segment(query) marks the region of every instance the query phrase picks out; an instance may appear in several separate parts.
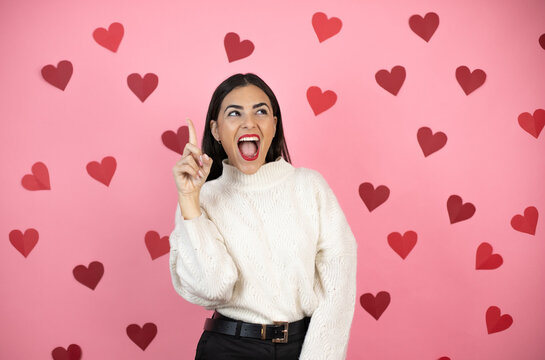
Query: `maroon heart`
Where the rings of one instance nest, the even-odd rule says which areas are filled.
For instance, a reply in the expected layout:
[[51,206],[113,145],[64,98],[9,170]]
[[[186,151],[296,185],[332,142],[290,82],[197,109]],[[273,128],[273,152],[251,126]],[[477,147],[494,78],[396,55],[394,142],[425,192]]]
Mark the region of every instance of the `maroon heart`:
[[148,73],[143,77],[137,73],[131,73],[127,78],[127,82],[128,86],[133,93],[143,102],[151,95],[158,85],[158,76],[153,73]]
[[383,88],[392,94],[396,96],[402,86],[406,77],[406,71],[404,67],[397,65],[392,68],[390,72],[384,69],[378,71],[375,75],[376,82]]
[[370,293],[366,293],[360,296],[360,303],[363,308],[372,316],[377,320],[378,320],[388,306],[390,302],[390,294],[385,291],[381,291],[377,293],[376,297]]
[[176,133],[170,130],[165,131],[161,136],[163,144],[169,149],[181,155],[183,154],[183,150],[185,146],[189,140],[189,130],[188,126],[182,126],[178,128]]
[[423,152],[425,157],[441,149],[446,144],[447,140],[446,134],[442,132],[438,132],[433,134],[431,129],[428,127],[421,127],[417,133],[417,140]]
[[82,355],[82,351],[80,346],[76,344],[72,344],[68,346],[68,349],[62,348],[64,347],[59,347],[55,348],[52,352],[52,356],[54,360],[80,360]]
[[451,224],[465,220],[471,218],[474,214],[476,210],[475,206],[471,203],[463,203],[461,197],[457,195],[451,195],[447,201],[447,208],[450,221]]
[[89,264],[89,267],[85,267],[84,265],[80,265],[76,266],[73,270],[73,275],[77,281],[90,288],[94,290],[101,279],[104,273],[104,268],[103,264],[97,261],[94,261]]
[[11,244],[26,258],[33,249],[37,243],[39,238],[39,235],[37,230],[33,228],[28,228],[30,229],[25,230],[24,234],[19,230],[12,230],[9,234],[9,239]]
[[42,67],[41,72],[42,76],[47,82],[56,87],[64,91],[73,73],[73,66],[71,62],[67,60],[63,60],[58,63],[56,67],[50,64]]
[[439,18],[437,14],[433,12],[428,12],[423,19],[423,17],[419,15],[414,15],[409,18],[409,25],[413,32],[419,36],[427,42],[429,41],[436,30],[439,24]]
[[387,200],[389,196],[390,192],[389,188],[383,185],[378,186],[375,190],[371,183],[367,182],[360,184],[359,193],[360,197],[370,212],[372,211]]
[[145,236],[145,243],[148,250],[151,256],[152,260],[153,260],[161,256],[169,253],[170,249],[169,236],[160,237],[160,235],[155,231],[148,231]]
[[471,72],[467,66],[461,66],[456,69],[456,78],[466,95],[468,95],[483,85],[486,79],[486,74],[482,69],[477,69]]
[[224,40],[224,45],[229,63],[249,56],[254,50],[254,44],[249,40],[240,41],[240,38],[238,34],[233,32],[230,32],[225,35]]
[[146,323],[142,328],[136,324],[130,324],[126,329],[127,334],[130,339],[144,351],[147,347],[155,337],[157,333],[157,326],[153,323]]

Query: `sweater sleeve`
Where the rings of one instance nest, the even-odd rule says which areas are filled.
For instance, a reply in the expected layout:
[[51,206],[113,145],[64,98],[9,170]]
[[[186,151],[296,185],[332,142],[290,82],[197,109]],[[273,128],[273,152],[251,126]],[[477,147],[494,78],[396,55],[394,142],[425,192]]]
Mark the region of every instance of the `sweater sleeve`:
[[333,192],[323,177],[318,172],[318,200],[319,236],[315,264],[316,271],[314,286],[314,291],[319,300],[319,304],[313,313],[311,318],[299,360],[344,360],[346,356],[348,343],[356,300],[357,243],[343,212]]
[[182,217],[179,204],[178,203],[175,215],[175,227],[170,236],[170,255],[169,260],[171,277],[173,285],[178,294],[191,303],[205,307],[208,311],[230,301],[235,284],[238,278],[238,271],[232,258],[226,248],[224,240],[217,227],[209,218],[205,210],[201,207],[201,216],[188,220]]

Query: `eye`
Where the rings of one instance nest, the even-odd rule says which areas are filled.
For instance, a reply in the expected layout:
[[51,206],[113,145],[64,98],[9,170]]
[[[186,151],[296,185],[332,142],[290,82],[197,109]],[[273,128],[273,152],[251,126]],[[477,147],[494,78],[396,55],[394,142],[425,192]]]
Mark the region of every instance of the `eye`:
[[230,112],[229,111],[228,116],[231,116],[231,114],[236,113],[238,115],[240,115],[238,111],[234,110]]
[[258,112],[261,111],[264,113],[262,114],[267,114],[267,110],[265,109],[259,109]]

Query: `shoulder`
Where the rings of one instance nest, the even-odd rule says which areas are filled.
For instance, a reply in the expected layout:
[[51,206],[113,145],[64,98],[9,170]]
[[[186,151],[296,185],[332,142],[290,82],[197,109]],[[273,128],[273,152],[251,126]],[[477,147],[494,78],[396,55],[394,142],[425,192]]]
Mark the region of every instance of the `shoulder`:
[[299,182],[303,182],[305,186],[307,186],[309,190],[311,190],[316,193],[321,192],[330,188],[328,183],[322,174],[318,171],[314,169],[305,167],[297,167],[294,172],[294,176]]

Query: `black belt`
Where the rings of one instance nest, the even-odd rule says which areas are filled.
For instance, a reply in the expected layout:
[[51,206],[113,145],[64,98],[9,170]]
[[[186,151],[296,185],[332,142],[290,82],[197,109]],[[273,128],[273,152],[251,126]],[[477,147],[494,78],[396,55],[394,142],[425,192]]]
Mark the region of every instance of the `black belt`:
[[212,317],[205,320],[204,330],[217,332],[230,335],[255,338],[263,340],[272,340],[273,343],[286,343],[290,340],[303,337],[307,330],[311,317],[306,317],[297,321],[288,323],[284,321],[273,321],[275,324],[259,324],[249,323],[227,317],[215,311]]

